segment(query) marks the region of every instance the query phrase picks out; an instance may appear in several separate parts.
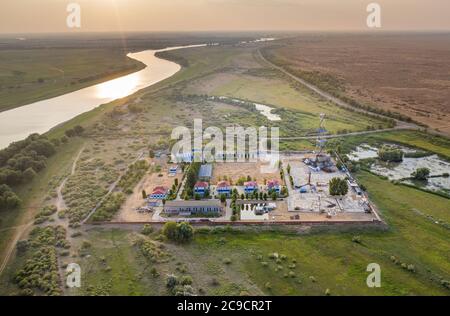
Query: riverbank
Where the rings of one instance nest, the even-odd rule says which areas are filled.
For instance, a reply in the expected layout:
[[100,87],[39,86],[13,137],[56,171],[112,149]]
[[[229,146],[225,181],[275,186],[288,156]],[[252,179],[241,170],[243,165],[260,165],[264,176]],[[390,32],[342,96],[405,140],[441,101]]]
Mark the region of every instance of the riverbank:
[[2,112],[47,99],[56,97],[136,72],[146,67],[144,63],[131,58],[127,57],[123,50],[89,49],[56,49],[41,48],[30,50],[0,50],[0,112]]
[[24,139],[29,135],[35,133],[42,134],[61,123],[71,119],[82,113],[87,112],[101,105],[130,95],[142,89],[157,83],[172,76],[180,70],[182,67],[174,62],[156,57],[155,53],[160,52],[174,50],[189,47],[197,47],[206,45],[193,45],[195,46],[174,47],[158,50],[149,50],[136,53],[130,53],[127,56],[145,65],[144,69],[134,73],[56,97],[36,102],[11,110],[0,113],[0,148],[5,148],[12,142]]

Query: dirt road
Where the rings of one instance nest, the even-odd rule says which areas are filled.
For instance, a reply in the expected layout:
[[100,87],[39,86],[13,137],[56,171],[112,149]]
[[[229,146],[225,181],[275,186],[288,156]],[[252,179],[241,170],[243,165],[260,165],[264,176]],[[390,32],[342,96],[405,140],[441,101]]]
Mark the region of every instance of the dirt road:
[[[262,61],[271,67],[278,70],[301,84],[314,92],[325,99],[332,102],[341,107],[353,110],[360,113],[367,114],[378,117],[392,119],[392,118],[376,113],[372,112],[359,108],[355,107],[340,99],[335,97],[304,80],[292,74],[283,68],[276,65],[269,61],[264,57],[258,48],[258,54]],[[404,122],[399,120],[393,119],[396,123],[396,128],[401,129],[419,129],[418,125],[411,123]]]
[[[5,255],[2,262],[0,266],[0,273],[1,275],[14,252],[17,243],[27,231],[29,229],[33,226],[34,222],[34,218],[31,221],[25,224],[5,229],[4,230],[14,229],[16,230],[13,236],[12,240],[5,251]],[[58,209],[58,211],[65,208],[65,203],[61,192],[67,180],[66,177],[57,189],[57,198],[55,203]],[[78,154],[75,159],[72,165],[71,174],[75,173],[77,163],[84,149],[84,146]],[[54,216],[55,224],[60,225],[64,223],[59,219],[57,215]],[[63,226],[67,228],[67,225],[63,225]]]

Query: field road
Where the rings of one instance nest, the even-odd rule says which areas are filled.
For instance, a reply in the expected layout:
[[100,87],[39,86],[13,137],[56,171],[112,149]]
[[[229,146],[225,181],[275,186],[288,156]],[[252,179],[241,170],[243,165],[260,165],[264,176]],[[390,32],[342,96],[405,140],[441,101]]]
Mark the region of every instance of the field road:
[[[13,229],[16,229],[12,240],[5,251],[6,254],[0,266],[0,273],[1,275],[10,259],[12,254],[13,254],[17,243],[25,232],[34,224],[34,218],[31,222],[21,225],[4,229],[2,231]],[[55,204],[57,205],[58,211],[66,207],[61,192],[68,178],[67,176],[62,182],[58,188],[58,196]],[[72,165],[71,172],[72,176],[75,172],[76,166],[81,154],[84,150],[84,146],[79,152],[76,157]],[[57,214],[54,218],[58,225],[62,223],[61,219],[59,222]],[[67,224],[63,226],[67,228]]]
[[[324,135],[320,138],[327,139],[354,136],[360,135],[364,135],[377,133],[393,131],[398,130],[411,130],[412,128],[411,127],[399,126],[393,127],[395,128],[382,129],[367,131],[352,132],[350,133],[331,135]],[[279,137],[279,140],[313,140],[319,138],[317,137],[319,136],[316,135],[312,136],[301,136],[295,137],[297,136],[289,137]]]
[[17,243],[20,239],[23,233],[28,229],[34,224],[34,220],[32,222],[22,225],[11,228],[9,229],[16,229],[16,231],[13,237],[13,239],[5,251],[6,254],[0,266],[0,275],[2,274],[9,261],[9,260],[14,252]]
[[395,121],[397,125],[394,129],[419,129],[420,127],[413,123],[409,123],[394,119],[383,115],[359,108],[355,107],[340,99],[335,97],[304,80],[292,74],[283,68],[276,65],[269,61],[264,57],[258,48],[258,54],[262,61],[273,68],[278,70],[293,79],[322,97],[327,100],[332,102],[341,107],[353,110],[360,113],[367,114],[378,117],[391,119]]

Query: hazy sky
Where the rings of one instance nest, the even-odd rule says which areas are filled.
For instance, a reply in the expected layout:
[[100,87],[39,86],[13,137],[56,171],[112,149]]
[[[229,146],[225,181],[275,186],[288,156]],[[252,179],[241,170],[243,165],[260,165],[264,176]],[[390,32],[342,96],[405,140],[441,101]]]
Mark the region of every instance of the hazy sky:
[[[175,31],[262,30],[366,30],[367,4],[377,2],[382,6],[382,25],[384,30],[450,30],[450,0],[73,0],[0,0],[0,32],[6,33],[100,31]],[[66,25],[66,5],[74,1],[82,6],[82,26],[80,30],[69,29]]]

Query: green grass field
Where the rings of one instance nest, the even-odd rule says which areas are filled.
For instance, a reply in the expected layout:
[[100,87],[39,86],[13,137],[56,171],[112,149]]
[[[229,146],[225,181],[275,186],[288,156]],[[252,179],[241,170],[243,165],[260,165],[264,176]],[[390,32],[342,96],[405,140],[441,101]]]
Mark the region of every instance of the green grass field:
[[144,67],[141,63],[126,57],[122,50],[92,49],[83,49],[44,49],[22,50],[1,50],[0,55],[0,112],[5,110],[60,95],[134,72]]

